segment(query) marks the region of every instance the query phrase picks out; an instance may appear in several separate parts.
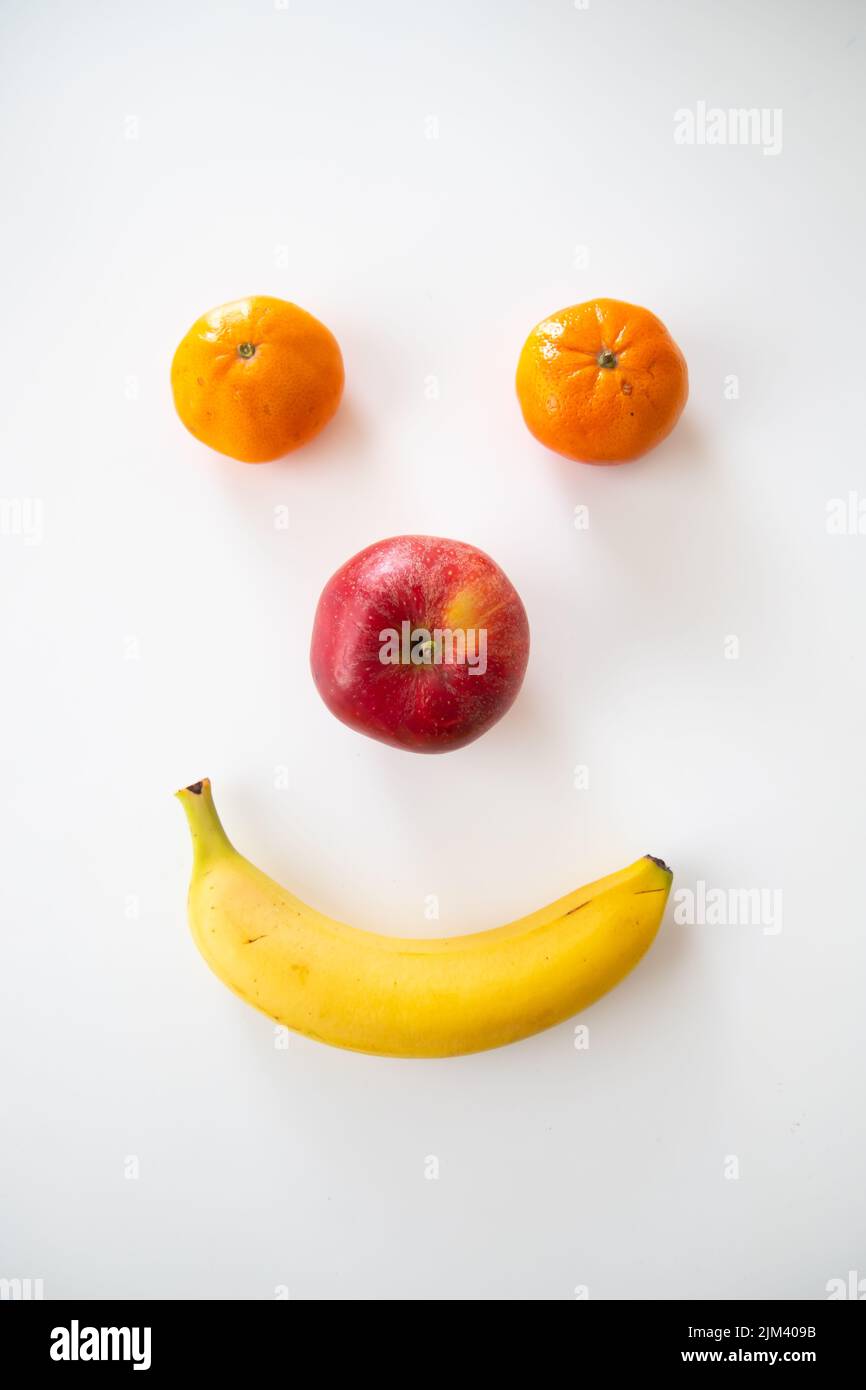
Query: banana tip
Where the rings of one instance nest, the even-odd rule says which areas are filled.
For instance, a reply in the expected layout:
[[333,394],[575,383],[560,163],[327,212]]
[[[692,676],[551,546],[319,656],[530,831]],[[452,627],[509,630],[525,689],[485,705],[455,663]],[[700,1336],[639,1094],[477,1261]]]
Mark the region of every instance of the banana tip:
[[210,778],[205,778],[178,790],[175,794],[178,797],[183,797],[187,792],[197,796],[202,794],[205,789],[210,787]]
[[656,856],[648,854],[645,857],[655,864],[658,867],[665,872],[672,875],[672,871],[669,865],[662,859]]

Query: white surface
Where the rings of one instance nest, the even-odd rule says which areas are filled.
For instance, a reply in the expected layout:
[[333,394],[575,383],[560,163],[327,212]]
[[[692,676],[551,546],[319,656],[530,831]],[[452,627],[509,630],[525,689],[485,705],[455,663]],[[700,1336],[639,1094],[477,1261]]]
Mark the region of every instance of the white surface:
[[[864,485],[862,403],[864,11],[848,3],[491,3],[122,3],[4,7],[5,253],[3,496],[43,501],[43,542],[0,537],[4,613],[1,1276],[44,1278],[45,1295],[270,1298],[281,1284],[296,1298],[570,1299],[582,1284],[593,1297],[824,1297],[827,1280],[864,1267],[863,601],[866,536],[826,534],[826,503]],[[363,926],[420,934],[495,926],[649,850],[674,864],[677,885],[782,891],[783,927],[666,925],[649,959],[588,1014],[590,1049],[576,1051],[571,1023],[501,1052],[441,1063],[368,1060],[296,1038],[277,1051],[271,1023],[233,999],[198,958],[184,922],[190,844],[173,789],[207,773],[237,846],[316,905]],[[472,748],[439,759],[400,754],[349,732],[326,713],[308,676],[307,648],[316,596],[335,567],[371,540],[407,530],[461,537],[490,551],[523,594],[534,633],[527,683],[511,715]],[[633,300],[659,312],[688,357],[692,397],[674,437],[640,464],[611,471],[566,463],[527,435],[512,392],[523,336],[545,313],[598,294]],[[254,291],[290,297],[324,319],[344,348],[348,392],[336,422],[311,447],[276,465],[244,468],[197,445],[174,418],[167,373],[177,339],[206,307]],[[675,144],[673,112],[698,104],[783,109],[783,152]],[[428,893],[441,898],[440,923],[423,919]],[[576,505],[589,506],[589,530],[574,529]]]

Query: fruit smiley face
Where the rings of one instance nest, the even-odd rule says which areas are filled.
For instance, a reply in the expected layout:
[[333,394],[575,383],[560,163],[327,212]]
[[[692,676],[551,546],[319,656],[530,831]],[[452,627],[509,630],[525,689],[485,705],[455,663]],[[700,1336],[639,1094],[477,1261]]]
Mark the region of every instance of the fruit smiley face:
[[376,543],[347,562],[328,582],[319,601],[312,638],[311,663],[316,685],[329,710],[350,727],[394,746],[418,752],[443,752],[467,745],[498,721],[511,705],[522,683],[529,652],[529,627],[522,601],[504,573],[485,553],[468,544],[425,536],[401,536]]

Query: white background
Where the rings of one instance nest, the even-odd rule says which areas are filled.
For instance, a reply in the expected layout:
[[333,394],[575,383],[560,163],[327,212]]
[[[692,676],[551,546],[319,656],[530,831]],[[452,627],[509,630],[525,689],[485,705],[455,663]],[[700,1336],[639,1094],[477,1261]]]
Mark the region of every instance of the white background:
[[[827,502],[865,489],[863,444],[864,10],[855,4],[492,0],[427,4],[251,0],[66,3],[3,6],[4,269],[2,497],[42,503],[38,543],[4,523],[2,562],[2,1276],[43,1278],[45,1295],[273,1298],[516,1299],[736,1297],[824,1298],[827,1280],[866,1270],[864,1206],[864,535],[828,535]],[[572,1023],[502,1051],[444,1062],[376,1061],[294,1037],[279,1051],[271,1022],[234,999],[198,958],[184,921],[190,845],[174,789],[206,774],[237,847],[318,907],[364,927],[418,935],[493,927],[649,851],[674,865],[675,887],[780,890],[783,927],[666,924],[649,958],[586,1016],[591,1046],[576,1051]],[[503,723],[469,749],[432,759],[390,750],[337,724],[317,697],[306,665],[314,602],[331,571],[367,543],[405,530],[452,536],[488,549],[523,595],[534,643],[523,694]],[[518,349],[538,318],[598,294],[644,303],[663,318],[689,360],[692,396],[675,436],[638,465],[596,470],[549,454],[525,431],[512,388]],[[175,343],[205,308],[258,291],[293,299],[328,323],[344,349],[348,389],[337,419],[316,442],[280,463],[248,468],[199,446],[174,417],[167,376]],[[782,150],[677,145],[673,113],[698,104],[782,108]],[[440,895],[440,922],[423,918],[429,893]]]

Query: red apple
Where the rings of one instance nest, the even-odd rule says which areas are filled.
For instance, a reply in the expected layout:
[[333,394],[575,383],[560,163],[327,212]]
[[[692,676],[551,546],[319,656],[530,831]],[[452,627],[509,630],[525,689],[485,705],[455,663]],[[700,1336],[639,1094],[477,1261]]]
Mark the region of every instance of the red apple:
[[523,680],[529,653],[529,627],[523,604],[508,578],[487,554],[468,544],[434,537],[411,535],[381,540],[350,559],[328,581],[318,603],[311,644],[311,666],[317,689],[331,712],[351,728],[389,744],[417,752],[438,753],[465,746],[495,724],[513,703]]

